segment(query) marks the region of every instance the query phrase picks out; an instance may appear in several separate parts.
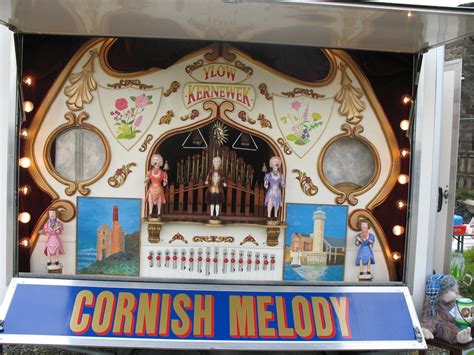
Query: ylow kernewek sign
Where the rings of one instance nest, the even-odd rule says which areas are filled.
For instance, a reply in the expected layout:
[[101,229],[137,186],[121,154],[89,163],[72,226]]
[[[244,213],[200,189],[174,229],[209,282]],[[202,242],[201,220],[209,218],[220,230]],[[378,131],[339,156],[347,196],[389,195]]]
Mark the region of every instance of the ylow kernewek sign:
[[252,286],[149,284],[144,283],[23,279],[14,279],[0,313],[4,328],[0,335],[0,343],[40,343],[106,346],[250,349],[419,349],[425,346],[417,331],[419,325],[406,288],[396,287],[320,287]]

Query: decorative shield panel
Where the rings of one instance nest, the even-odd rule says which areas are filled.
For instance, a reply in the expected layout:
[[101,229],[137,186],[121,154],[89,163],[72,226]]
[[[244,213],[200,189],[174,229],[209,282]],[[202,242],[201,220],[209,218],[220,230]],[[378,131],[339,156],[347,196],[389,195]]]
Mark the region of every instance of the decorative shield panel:
[[126,88],[118,89],[99,87],[98,90],[101,110],[104,118],[113,136],[126,150],[130,150],[142,137],[149,128],[157,113],[161,100],[163,88],[142,90],[134,88]]
[[[319,139],[326,128],[332,114],[334,106],[333,98],[323,99],[313,99],[302,96],[292,97],[292,98],[273,95],[273,107],[277,123],[283,137],[296,155],[300,158],[305,156]],[[327,100],[333,101],[333,103],[328,105]]]

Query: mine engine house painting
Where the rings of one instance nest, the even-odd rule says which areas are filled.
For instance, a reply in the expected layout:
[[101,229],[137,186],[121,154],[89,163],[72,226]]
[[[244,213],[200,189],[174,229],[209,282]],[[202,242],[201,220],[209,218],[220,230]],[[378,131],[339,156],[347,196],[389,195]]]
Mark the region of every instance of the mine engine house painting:
[[219,157],[223,160],[221,165],[227,186],[224,191],[221,220],[228,222],[266,223],[265,190],[263,184],[264,176],[267,171],[269,158],[277,153],[264,140],[233,128],[217,120],[205,126],[165,139],[155,150],[166,159],[165,169],[169,175],[168,186],[164,187],[166,204],[163,204],[161,217],[165,220],[187,220],[208,221],[210,207],[205,198],[207,187],[205,183],[207,175],[212,166],[212,161],[215,157]]
[[101,225],[97,232],[97,253],[96,260],[100,261],[114,254],[124,251],[125,247],[125,233],[124,229],[120,226],[119,219],[119,206],[113,206],[113,213],[112,230],[105,224]]

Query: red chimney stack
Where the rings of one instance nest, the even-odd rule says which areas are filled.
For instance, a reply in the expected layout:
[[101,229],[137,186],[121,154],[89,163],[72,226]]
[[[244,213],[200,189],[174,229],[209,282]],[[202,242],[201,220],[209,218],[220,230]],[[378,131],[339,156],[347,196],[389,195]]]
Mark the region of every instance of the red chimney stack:
[[113,206],[113,222],[118,222],[119,218],[118,217],[118,206]]

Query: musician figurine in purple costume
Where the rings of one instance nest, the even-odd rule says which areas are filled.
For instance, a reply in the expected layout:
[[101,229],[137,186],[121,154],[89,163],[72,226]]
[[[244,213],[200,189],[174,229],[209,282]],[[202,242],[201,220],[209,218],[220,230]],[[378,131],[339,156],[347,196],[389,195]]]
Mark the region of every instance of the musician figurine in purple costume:
[[[359,279],[372,279],[371,269],[371,265],[375,264],[375,259],[373,251],[373,247],[375,242],[375,236],[371,233],[369,231],[370,226],[368,220],[361,220],[360,223],[361,232],[355,237],[355,245],[359,247],[355,263],[356,266],[359,266]],[[366,266],[366,272],[364,272],[364,266]]]
[[276,156],[272,156],[269,162],[270,169],[272,170],[265,175],[264,186],[267,190],[265,198],[265,204],[267,207],[267,216],[270,221],[272,217],[271,214],[273,208],[274,219],[277,220],[280,206],[282,206],[282,192],[285,187],[285,180],[284,176],[280,171],[281,163],[281,159]]
[[58,254],[64,254],[64,249],[61,241],[60,236],[64,229],[63,224],[57,217],[57,210],[53,208],[48,211],[49,218],[44,225],[40,233],[48,237],[45,244],[44,254],[48,256],[48,260],[47,265],[51,266],[52,262],[52,258],[54,255],[55,259],[54,265],[59,265]]

